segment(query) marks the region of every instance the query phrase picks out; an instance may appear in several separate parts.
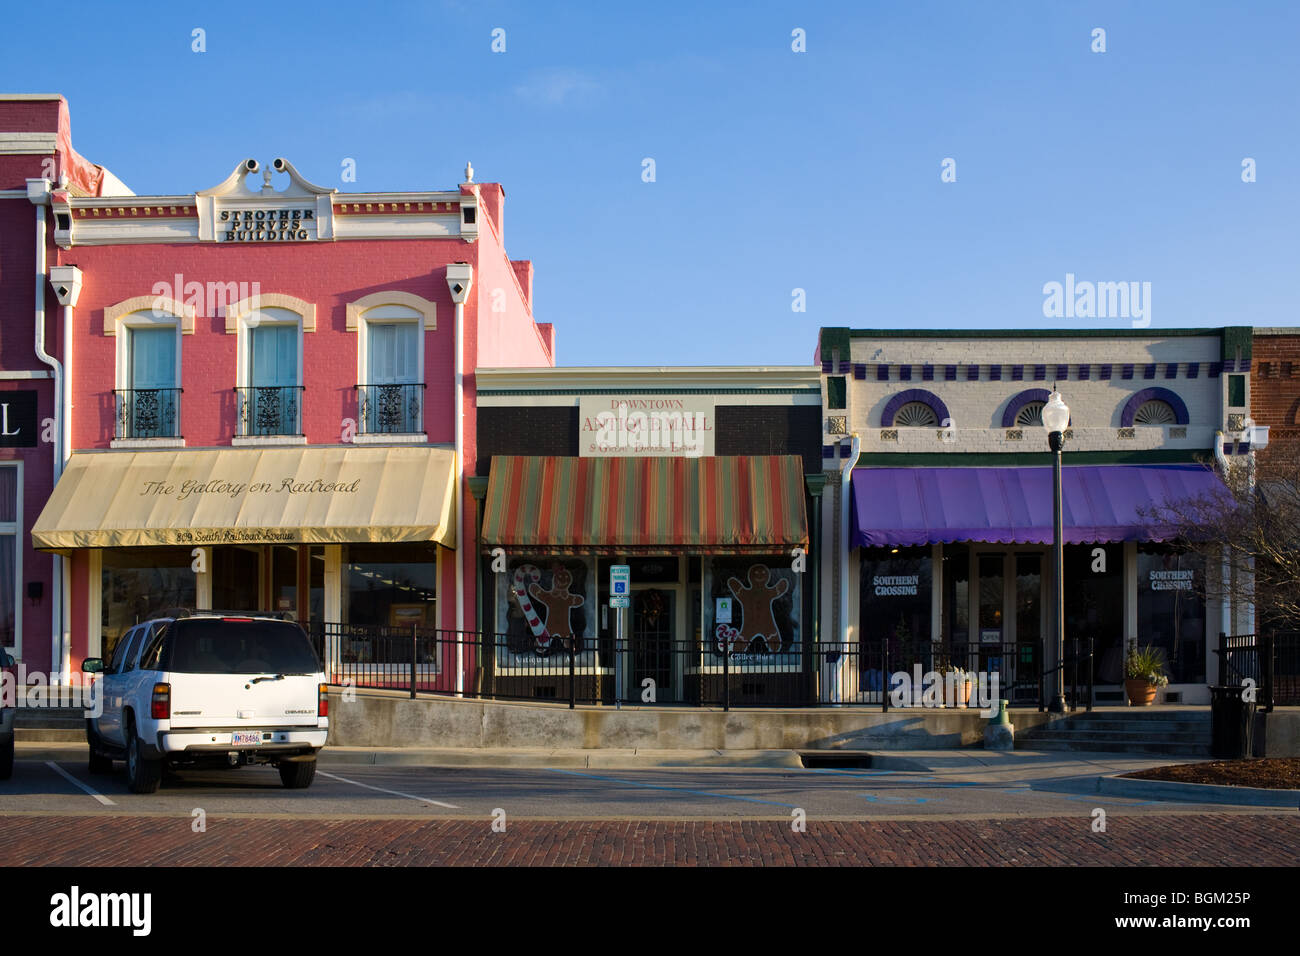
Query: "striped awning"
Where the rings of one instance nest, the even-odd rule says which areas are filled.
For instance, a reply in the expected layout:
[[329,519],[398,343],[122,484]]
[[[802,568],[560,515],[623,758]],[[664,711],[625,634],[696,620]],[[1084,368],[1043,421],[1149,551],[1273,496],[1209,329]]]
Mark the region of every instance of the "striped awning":
[[500,546],[510,552],[557,554],[646,554],[697,551],[708,553],[770,553],[808,544],[802,459],[797,456],[662,457],[650,458],[624,457],[595,458],[495,456],[492,460],[482,533],[484,551]]

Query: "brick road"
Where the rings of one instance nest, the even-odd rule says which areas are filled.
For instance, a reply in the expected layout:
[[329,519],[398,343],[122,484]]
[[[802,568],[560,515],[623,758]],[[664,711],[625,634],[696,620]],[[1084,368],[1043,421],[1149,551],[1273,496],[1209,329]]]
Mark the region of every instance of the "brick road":
[[1300,827],[1296,814],[1210,814],[1128,817],[1111,814],[1106,833],[1092,833],[1089,819],[1081,816],[998,820],[910,820],[863,822],[808,822],[806,832],[794,832],[787,821],[508,821],[505,833],[493,833],[490,820],[208,818],[205,833],[193,833],[190,817],[105,815],[85,816],[6,815],[0,818],[0,865],[131,866],[171,865],[374,866],[621,865],[1099,865],[1103,866],[1294,865]]

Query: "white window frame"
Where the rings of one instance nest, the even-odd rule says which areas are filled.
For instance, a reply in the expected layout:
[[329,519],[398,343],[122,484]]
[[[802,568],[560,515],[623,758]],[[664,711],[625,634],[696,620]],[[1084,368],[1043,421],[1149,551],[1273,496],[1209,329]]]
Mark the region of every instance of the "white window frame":
[[[13,585],[15,638],[13,645],[5,648],[18,660],[23,659],[23,603],[22,585],[25,553],[21,545],[23,522],[23,495],[24,481],[23,462],[18,460],[0,462],[0,468],[14,468],[16,472],[15,495],[15,522],[0,522],[0,535],[11,535],[14,540],[14,578]],[[58,595],[51,598],[58,599]]]
[[[437,330],[436,303],[411,293],[395,290],[384,290],[363,297],[346,305],[346,330],[358,333],[357,364],[357,385],[374,385],[369,379],[370,342],[371,324],[390,324],[409,323],[418,325],[417,337],[416,384],[427,384],[427,373],[425,365],[425,332]],[[358,421],[358,429],[353,438],[354,444],[383,443],[382,444],[427,442],[427,419],[426,432],[412,435],[368,433],[361,430],[364,423]],[[369,314],[393,306],[407,310],[412,314],[398,318],[377,316],[372,319]]]
[[[297,328],[297,384],[304,387],[304,333],[316,331],[316,310],[314,305],[298,298],[279,293],[266,293],[252,296],[226,307],[226,332],[237,336],[236,349],[237,355],[236,388],[250,388],[252,329],[262,324],[262,316],[277,310],[292,315],[288,319],[272,314],[267,324],[292,325]],[[307,444],[306,436],[241,436],[237,434],[232,436],[232,445],[268,445]],[[305,387],[299,405],[300,424],[305,431]]]
[[[170,327],[174,329],[175,341],[175,366],[173,374],[174,388],[181,389],[182,351],[182,336],[183,320],[181,316],[168,312],[149,310],[130,313],[121,317],[117,330],[116,367],[116,389],[133,389],[131,354],[132,336],[136,330]],[[180,437],[115,438],[109,444],[114,448],[149,447],[184,447],[184,439]],[[179,418],[183,407],[177,402],[177,430],[181,431]]]

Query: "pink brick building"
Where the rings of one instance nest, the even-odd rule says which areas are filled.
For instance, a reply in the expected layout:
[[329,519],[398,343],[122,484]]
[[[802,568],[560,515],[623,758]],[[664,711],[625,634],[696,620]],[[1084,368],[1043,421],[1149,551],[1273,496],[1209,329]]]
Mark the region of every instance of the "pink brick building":
[[[55,420],[63,441],[0,450],[0,466],[19,461],[26,504],[11,536],[23,571],[15,576],[15,603],[26,581],[46,581],[43,602],[23,608],[21,628],[7,644],[32,669],[62,669],[103,653],[134,623],[173,606],[282,610],[308,623],[475,628],[475,511],[463,477],[475,473],[475,367],[554,365],[553,328],[533,321],[531,262],[509,260],[503,244],[504,189],[498,184],[467,181],[441,192],[346,193],[310,182],[285,160],[241,160],[222,182],[220,168],[194,169],[199,189],[180,195],[136,195],[71,151],[66,103],[53,97],[0,100],[0,145],[21,151],[0,155],[0,228],[5,236],[0,282],[4,313],[0,390],[34,392],[39,418]],[[47,349],[62,366],[64,395],[35,356],[32,315],[35,283],[40,283]],[[455,661],[430,662],[440,684],[454,680]],[[43,263],[36,262],[37,218],[46,222]],[[63,615],[50,608],[63,590]]]

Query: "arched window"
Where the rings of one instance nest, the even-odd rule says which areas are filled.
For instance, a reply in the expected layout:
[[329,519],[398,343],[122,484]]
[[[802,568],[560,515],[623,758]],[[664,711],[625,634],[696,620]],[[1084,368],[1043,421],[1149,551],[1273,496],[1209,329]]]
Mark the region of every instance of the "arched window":
[[1050,392],[1043,388],[1026,389],[1012,397],[1005,407],[1002,419],[1002,428],[1022,428],[1042,425],[1041,412],[1050,396]]
[[908,389],[894,395],[887,403],[882,413],[881,428],[904,427],[938,427],[951,419],[946,405],[935,393],[922,389]]
[[1121,427],[1179,425],[1187,425],[1190,419],[1186,405],[1176,393],[1166,388],[1154,387],[1136,392],[1126,403],[1121,413]]

